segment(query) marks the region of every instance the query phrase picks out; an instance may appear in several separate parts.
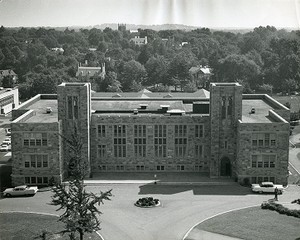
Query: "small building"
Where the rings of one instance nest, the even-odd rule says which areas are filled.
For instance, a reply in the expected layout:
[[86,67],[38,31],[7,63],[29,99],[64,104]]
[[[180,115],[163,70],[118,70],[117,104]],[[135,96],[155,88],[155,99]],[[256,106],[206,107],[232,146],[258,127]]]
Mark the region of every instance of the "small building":
[[8,69],[4,70],[0,70],[0,79],[1,81],[4,77],[8,76],[11,76],[14,82],[16,82],[18,77],[18,75],[11,69]]
[[5,115],[11,112],[13,109],[18,107],[19,105],[19,92],[17,87],[13,87],[15,88],[0,88],[0,115]]
[[197,87],[200,88],[209,88],[211,73],[211,68],[210,68],[207,66],[203,66],[199,65],[201,66],[191,67],[189,70],[189,72],[191,79],[195,81]]
[[68,161],[69,146],[63,141],[61,136],[69,137],[74,131],[74,125],[82,141],[82,156],[85,160],[90,174],[109,172],[115,173],[124,172],[150,172],[162,175],[171,172],[197,173],[207,175],[211,178],[231,178],[241,183],[255,183],[265,181],[287,184],[289,148],[289,127],[290,110],[266,94],[242,94],[242,86],[237,83],[211,83],[209,95],[206,90],[193,93],[152,93],[146,90],[135,93],[92,93],[90,83],[63,83],[58,86],[57,95],[42,94],[34,97],[13,110],[11,127],[12,143],[12,179],[13,185],[27,184],[42,185],[48,184],[50,180],[61,181],[68,175],[69,168]]
[[82,67],[81,64],[78,67],[78,69],[76,73],[76,77],[77,77],[82,81],[90,81],[88,80],[92,77],[99,76],[104,78],[106,73],[105,68],[105,63],[101,64],[101,67],[90,67],[86,66],[87,65],[87,61],[84,67],[83,65]]
[[64,49],[62,48],[54,47],[56,48],[51,48],[52,51],[57,52],[63,54],[64,53]]
[[140,38],[139,36],[135,36],[135,37],[130,39],[130,41],[134,42],[135,45],[140,45],[138,46],[145,45],[148,43],[147,38],[147,36],[143,37],[145,38]]

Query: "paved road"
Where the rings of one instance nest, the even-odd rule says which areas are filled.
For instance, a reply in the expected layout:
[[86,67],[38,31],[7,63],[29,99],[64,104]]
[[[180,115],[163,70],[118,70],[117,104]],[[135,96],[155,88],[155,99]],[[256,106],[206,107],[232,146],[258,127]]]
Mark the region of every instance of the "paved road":
[[[88,186],[87,189],[94,192],[104,191],[112,188],[114,196],[110,202],[106,202],[101,208],[103,215],[101,215],[102,227],[101,233],[105,240],[135,240],[139,239],[148,240],[181,240],[187,231],[198,222],[216,214],[222,212],[242,207],[258,205],[264,201],[273,198],[273,195],[262,195],[252,194],[249,188],[245,188],[238,185],[218,186],[193,186],[189,185],[183,186],[144,184],[105,184],[98,186]],[[0,211],[21,211],[34,212],[57,213],[54,207],[48,204],[51,198],[51,192],[39,192],[33,197],[27,197],[4,199],[0,199]],[[151,209],[144,209],[135,207],[134,203],[137,199],[146,196],[152,196],[161,200],[162,206]],[[300,186],[290,186],[282,196],[279,196],[279,200],[288,202],[299,197]]]

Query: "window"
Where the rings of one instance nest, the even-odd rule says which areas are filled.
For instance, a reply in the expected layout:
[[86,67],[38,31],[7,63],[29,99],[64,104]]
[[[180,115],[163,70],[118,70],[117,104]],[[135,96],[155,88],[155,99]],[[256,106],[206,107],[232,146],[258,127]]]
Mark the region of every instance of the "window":
[[224,142],[224,149],[228,149],[228,141],[226,139]]
[[125,158],[126,156],[126,126],[124,125],[115,125],[113,126],[114,132],[114,157],[119,158]]
[[145,170],[145,166],[143,165],[137,165],[136,168],[137,171],[144,171]]
[[195,157],[199,158],[202,157],[203,157],[203,145],[195,145]]
[[134,151],[135,157],[146,157],[146,125],[134,125]]
[[225,119],[226,117],[226,97],[222,97],[222,103],[221,101],[222,107],[222,119]]
[[124,171],[124,166],[122,165],[116,165],[115,167],[116,171]]
[[271,182],[275,183],[275,177],[271,176],[253,176],[255,177],[251,177],[251,183],[255,183],[253,184],[258,183],[256,184],[263,182]]
[[197,172],[202,171],[202,167],[204,166],[201,165],[195,165],[195,171]]
[[195,137],[198,138],[202,138],[204,135],[204,129],[203,125],[195,125]]
[[255,147],[259,146],[260,147],[265,147],[276,146],[276,134],[272,133],[254,133],[256,134],[252,134],[252,146]]
[[78,96],[67,96],[67,105],[68,119],[78,119],[79,107],[78,100]]
[[165,166],[163,165],[157,165],[156,170],[159,171],[165,171]]
[[184,171],[185,170],[185,166],[183,165],[177,165],[177,171]]
[[29,184],[27,185],[34,184],[43,185],[48,184],[49,180],[48,177],[40,176],[25,176],[24,179],[25,184]]
[[231,95],[229,98],[228,96],[228,102],[227,111],[227,115],[229,116],[233,115],[232,114],[233,103],[232,105],[233,101]]
[[105,137],[106,137],[106,126],[104,125],[98,125],[98,132],[97,130],[98,134],[98,138]]
[[175,156],[178,157],[183,157],[186,155],[187,143],[187,126],[185,125],[175,125]]
[[102,159],[106,157],[106,145],[98,145],[98,158]]
[[107,171],[107,166],[105,165],[98,165],[98,169],[101,171]]
[[272,154],[265,154],[261,155],[252,155],[252,159],[251,164],[252,168],[275,168],[276,155]]
[[47,146],[48,144],[48,140],[47,133],[24,133],[23,136],[23,145],[26,146],[34,146],[32,147],[39,146]]
[[26,154],[23,156],[24,160],[24,167],[27,168],[48,168],[49,165],[48,160],[48,155],[44,154]]
[[154,146],[155,156],[158,157],[166,157],[167,136],[166,129],[166,125],[155,125],[154,128]]

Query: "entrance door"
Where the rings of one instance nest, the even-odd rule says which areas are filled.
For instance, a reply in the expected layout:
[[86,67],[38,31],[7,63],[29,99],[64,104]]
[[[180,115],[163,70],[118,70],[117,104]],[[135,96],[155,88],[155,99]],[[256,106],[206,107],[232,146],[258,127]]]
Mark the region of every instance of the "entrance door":
[[221,159],[221,163],[220,174],[222,176],[231,176],[231,166],[230,159],[226,157],[225,157]]

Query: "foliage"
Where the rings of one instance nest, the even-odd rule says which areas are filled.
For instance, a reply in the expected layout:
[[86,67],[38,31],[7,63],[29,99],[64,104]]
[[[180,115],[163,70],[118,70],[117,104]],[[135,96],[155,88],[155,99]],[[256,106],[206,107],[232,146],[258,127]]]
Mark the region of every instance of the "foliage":
[[144,198],[140,198],[140,199],[136,201],[135,205],[139,207],[153,207],[158,205],[159,204],[159,200],[157,199],[152,198],[154,197],[146,197]]
[[100,222],[98,217],[101,213],[97,207],[104,203],[104,200],[110,200],[112,195],[111,190],[104,192],[100,191],[99,195],[91,192],[87,192],[83,180],[87,171],[87,165],[85,160],[81,157],[82,147],[82,143],[78,132],[76,126],[74,132],[69,139],[63,136],[62,137],[66,144],[69,146],[70,152],[68,164],[71,178],[68,182],[68,186],[62,183],[59,183],[52,187],[53,196],[50,204],[58,207],[57,211],[61,210],[65,211],[60,215],[59,220],[65,224],[65,229],[61,232],[70,234],[70,238],[73,240],[76,232],[80,234],[80,240],[82,240],[85,233],[90,233],[94,231],[100,230]]
[[285,207],[280,204],[273,202],[265,202],[261,204],[261,208],[263,209],[267,209],[278,212],[278,213],[283,214],[290,216],[294,216],[295,217],[300,218],[300,210],[296,210],[290,209]]
[[[117,79],[113,81],[99,81],[100,87],[95,85],[94,89],[105,91],[131,91],[159,84],[178,87],[189,90],[193,84],[189,72],[190,67],[202,65],[209,66],[213,73],[211,81],[229,82],[242,81],[245,85],[245,91],[259,90],[265,83],[273,88],[273,92],[287,90],[300,87],[300,35],[298,30],[289,32],[270,26],[264,27],[260,26],[247,33],[236,33],[221,31],[211,31],[207,28],[201,28],[190,31],[176,30],[168,30],[156,31],[149,29],[139,29],[139,36],[148,38],[148,45],[138,46],[129,40],[135,36],[127,30],[99,29],[81,29],[77,31],[67,28],[63,31],[54,29],[38,28],[28,28],[12,29],[1,26],[0,31],[0,69],[13,69],[18,75],[18,84],[22,85],[20,92],[21,96],[31,97],[38,93],[55,93],[57,84],[63,81],[68,82],[78,81],[76,74],[79,63],[83,63],[87,60],[89,66],[101,66],[105,61],[106,65],[106,73],[113,72],[117,75]],[[62,48],[64,52],[56,51],[55,48]],[[295,81],[292,85],[285,81]],[[182,42],[188,42],[183,47]]]

